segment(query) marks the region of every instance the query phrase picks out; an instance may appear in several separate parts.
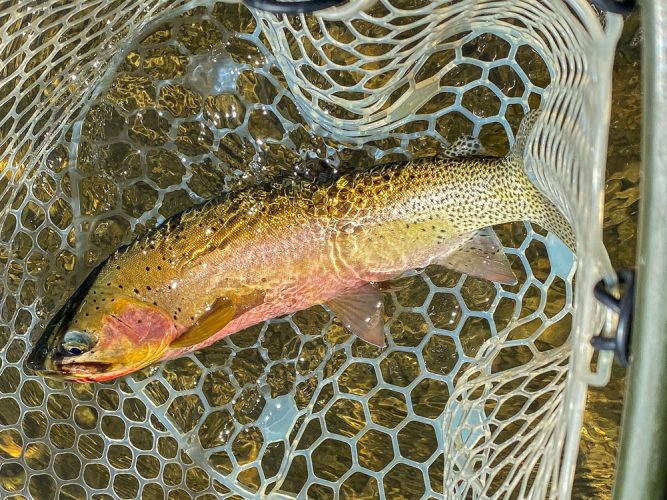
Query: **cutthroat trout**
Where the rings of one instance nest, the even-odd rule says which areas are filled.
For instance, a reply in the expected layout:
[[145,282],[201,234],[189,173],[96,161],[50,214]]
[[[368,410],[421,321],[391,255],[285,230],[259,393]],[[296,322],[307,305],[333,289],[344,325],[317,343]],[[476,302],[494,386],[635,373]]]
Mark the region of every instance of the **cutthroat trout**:
[[399,277],[404,271],[436,264],[500,283],[515,283],[515,277],[490,226],[528,219],[554,232],[573,248],[572,230],[555,206],[534,187],[523,170],[522,153],[528,126],[524,122],[512,152],[505,158],[425,159],[378,167],[366,172],[344,175],[332,182],[316,184],[303,182],[269,190],[251,189],[219,202],[212,202],[171,219],[111,257],[93,273],[52,320],[29,358],[29,366],[39,372],[73,381],[103,381],[125,375],[157,361],[179,357],[263,321],[320,304],[327,304],[346,328],[368,342],[384,346],[384,317],[379,283]]

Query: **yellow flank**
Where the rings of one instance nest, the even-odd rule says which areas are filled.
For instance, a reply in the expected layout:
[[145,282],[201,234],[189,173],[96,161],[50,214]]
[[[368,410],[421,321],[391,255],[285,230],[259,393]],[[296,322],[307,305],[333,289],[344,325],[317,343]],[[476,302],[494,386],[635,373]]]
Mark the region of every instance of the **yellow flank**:
[[[477,158],[464,159],[421,160],[381,167],[368,172],[346,175],[328,185],[296,183],[269,192],[254,190],[243,192],[225,201],[211,203],[171,220],[111,260],[96,281],[121,287],[123,292],[164,309],[181,325],[190,326],[207,313],[218,298],[234,295],[238,308],[248,301],[256,303],[258,294],[269,295],[278,287],[298,287],[311,294],[310,286],[322,289],[325,283],[335,290],[355,281],[378,281],[395,277],[406,270],[423,264],[458,237],[488,226],[524,219],[532,220],[554,231],[571,244],[571,230],[556,208],[532,185],[519,164],[505,159]],[[328,299],[327,293],[322,293],[321,301]]]

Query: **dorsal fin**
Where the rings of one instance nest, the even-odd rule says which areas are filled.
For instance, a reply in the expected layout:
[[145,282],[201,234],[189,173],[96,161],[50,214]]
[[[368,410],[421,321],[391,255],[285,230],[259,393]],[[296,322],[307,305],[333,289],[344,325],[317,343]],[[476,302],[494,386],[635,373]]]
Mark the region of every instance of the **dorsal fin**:
[[540,114],[539,110],[531,110],[523,118],[515,138],[515,141],[507,156],[509,160],[523,163],[524,154],[529,137]]
[[484,149],[479,140],[472,136],[466,135],[460,137],[441,152],[440,156],[447,158],[457,158],[474,156],[478,156],[484,154]]

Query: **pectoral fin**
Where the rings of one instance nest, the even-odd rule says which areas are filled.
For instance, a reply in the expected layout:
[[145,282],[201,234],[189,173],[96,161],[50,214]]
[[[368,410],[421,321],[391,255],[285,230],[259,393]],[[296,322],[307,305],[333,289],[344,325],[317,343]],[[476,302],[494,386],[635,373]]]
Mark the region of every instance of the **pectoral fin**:
[[384,310],[382,296],[377,286],[369,284],[339,296],[327,303],[340,321],[349,331],[368,343],[381,347],[386,345],[384,333]]
[[234,291],[235,292],[222,296],[215,301],[207,312],[200,316],[190,328],[170,344],[170,348],[183,348],[192,346],[202,342],[222,330],[229,322],[263,303],[266,293],[262,290],[248,288]]
[[438,264],[468,275],[503,284],[513,285],[517,283],[517,279],[506,256],[501,250],[501,244],[492,228],[486,228],[473,233],[455,250],[444,255],[432,263]]
[[236,315],[237,309],[229,297],[221,297],[215,301],[210,310],[204,314],[184,333],[172,342],[170,348],[186,348],[200,343],[218,332],[228,324]]

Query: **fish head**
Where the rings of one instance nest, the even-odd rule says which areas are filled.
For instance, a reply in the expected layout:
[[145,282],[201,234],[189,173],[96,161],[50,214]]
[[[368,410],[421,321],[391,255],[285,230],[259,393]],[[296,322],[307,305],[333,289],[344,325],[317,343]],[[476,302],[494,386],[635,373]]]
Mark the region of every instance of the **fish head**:
[[131,373],[162,359],[172,340],[178,335],[177,326],[169,314],[154,304],[145,302],[137,298],[120,294],[115,290],[102,287],[92,287],[83,296],[75,294],[50,322],[29,357],[27,363],[29,368],[42,375],[74,382],[93,382],[109,380]]

